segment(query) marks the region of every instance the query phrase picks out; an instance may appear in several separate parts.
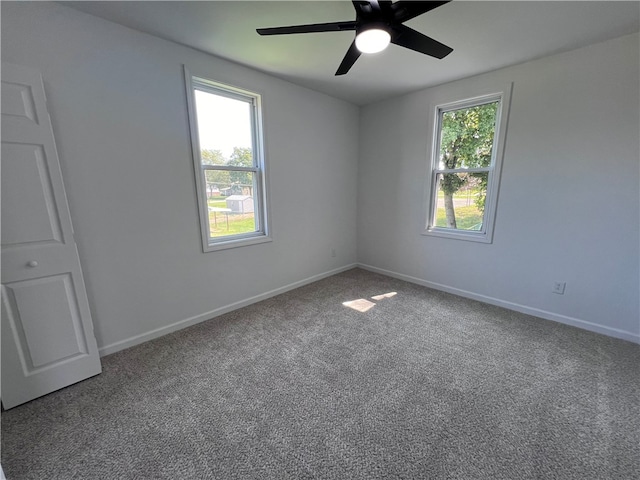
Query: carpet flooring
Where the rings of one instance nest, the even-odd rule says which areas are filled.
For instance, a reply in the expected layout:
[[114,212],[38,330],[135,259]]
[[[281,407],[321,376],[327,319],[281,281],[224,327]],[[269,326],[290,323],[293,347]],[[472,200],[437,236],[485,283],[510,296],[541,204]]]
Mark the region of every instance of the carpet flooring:
[[358,269],[354,269],[103,358],[103,374],[2,413],[2,465],[9,480],[48,479],[444,479],[637,479],[640,471],[640,346],[451,295]]

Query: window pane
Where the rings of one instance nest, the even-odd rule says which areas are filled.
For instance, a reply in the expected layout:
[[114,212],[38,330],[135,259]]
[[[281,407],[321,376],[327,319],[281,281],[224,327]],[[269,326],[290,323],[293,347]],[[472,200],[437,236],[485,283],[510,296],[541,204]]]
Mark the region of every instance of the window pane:
[[479,173],[439,173],[436,178],[437,184],[436,190],[437,194],[435,217],[433,224],[437,227],[473,231],[478,231],[482,230],[484,219],[484,210],[489,172],[481,172]]
[[[209,171],[204,172],[207,180],[207,201],[209,213],[209,238],[217,238],[232,235],[237,235],[255,232],[259,230],[258,219],[255,214],[256,204],[254,200],[256,189],[256,175],[252,172],[224,171]],[[217,180],[223,176],[227,180],[221,181]]]
[[252,105],[248,102],[196,89],[195,94],[196,111],[202,163],[212,165],[253,166],[252,141],[252,120],[251,115]]
[[441,114],[439,154],[439,169],[481,168],[490,166],[492,159],[492,154],[497,110],[499,102],[496,102],[443,112]]

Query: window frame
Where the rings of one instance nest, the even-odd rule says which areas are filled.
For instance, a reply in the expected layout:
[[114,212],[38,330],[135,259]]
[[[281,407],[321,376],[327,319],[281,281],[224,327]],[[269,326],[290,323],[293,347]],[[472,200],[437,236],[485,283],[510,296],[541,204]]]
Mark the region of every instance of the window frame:
[[[495,221],[500,181],[510,105],[512,85],[511,83],[499,90],[468,97],[453,101],[439,102],[431,108],[433,115],[433,125],[431,141],[430,166],[426,191],[426,202],[427,208],[424,228],[421,234],[426,235],[485,243],[492,243]],[[440,158],[440,148],[442,117],[445,112],[489,104],[498,101],[492,151],[492,159],[489,167],[471,168],[457,168],[453,169],[439,168]],[[476,173],[479,172],[488,172],[487,189],[482,229],[476,231],[471,230],[451,229],[434,225],[437,212],[437,179],[439,174],[450,173]]]
[[[258,93],[207,78],[200,75],[193,75],[186,66],[184,68],[189,124],[199,217],[203,252],[209,252],[272,241],[268,225],[267,192],[263,129],[262,95]],[[196,90],[246,102],[251,106],[252,152],[253,165],[249,167],[202,164],[195,95]],[[211,238],[206,183],[206,170],[251,172],[254,177],[255,192],[253,196],[256,231]]]

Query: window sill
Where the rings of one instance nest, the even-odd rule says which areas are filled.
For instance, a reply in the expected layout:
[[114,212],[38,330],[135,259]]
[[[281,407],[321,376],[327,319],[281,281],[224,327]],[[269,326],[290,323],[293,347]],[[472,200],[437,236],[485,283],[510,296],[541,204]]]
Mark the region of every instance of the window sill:
[[423,231],[421,235],[429,236],[433,236],[445,238],[483,243],[492,244],[492,236],[485,232],[481,232],[458,230],[453,230],[435,227],[433,228],[429,228]]
[[208,244],[204,249],[204,253],[223,250],[241,247],[263,243],[269,242],[273,241],[271,237],[266,235],[257,236],[245,238],[224,240]]

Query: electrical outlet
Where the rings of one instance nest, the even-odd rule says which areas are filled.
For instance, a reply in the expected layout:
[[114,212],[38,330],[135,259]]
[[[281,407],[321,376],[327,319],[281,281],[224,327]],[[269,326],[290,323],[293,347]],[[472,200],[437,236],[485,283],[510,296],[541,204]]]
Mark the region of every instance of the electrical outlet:
[[336,257],[336,251],[333,247],[331,250],[331,257]]
[[566,283],[567,282],[560,282],[556,281],[555,283],[554,281],[552,292],[556,294],[563,295],[565,291]]

